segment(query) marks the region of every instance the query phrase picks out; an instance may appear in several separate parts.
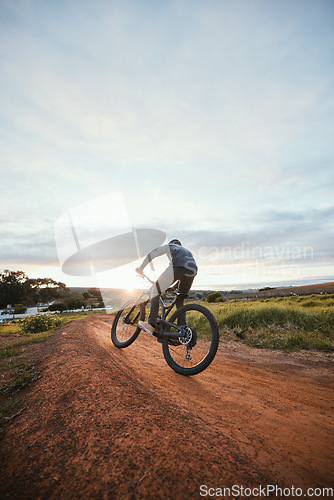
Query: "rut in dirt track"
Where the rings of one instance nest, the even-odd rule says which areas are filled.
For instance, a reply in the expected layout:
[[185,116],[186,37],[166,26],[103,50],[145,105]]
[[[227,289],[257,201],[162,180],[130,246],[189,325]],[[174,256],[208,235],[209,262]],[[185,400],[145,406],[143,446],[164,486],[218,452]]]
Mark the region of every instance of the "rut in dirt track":
[[236,484],[245,486],[275,484],[284,487],[296,486],[305,488],[331,486],[333,461],[332,448],[332,398],[333,376],[328,363],[261,353],[238,346],[238,350],[221,347],[212,365],[203,373],[192,378],[183,377],[173,372],[164,361],[160,345],[152,338],[142,334],[133,345],[124,350],[117,350],[110,342],[110,324],[94,316],[68,324],[30,355],[39,358],[43,377],[26,390],[21,405],[27,409],[7,426],[2,445],[0,472],[0,496],[6,498],[199,498],[200,484],[223,488]]

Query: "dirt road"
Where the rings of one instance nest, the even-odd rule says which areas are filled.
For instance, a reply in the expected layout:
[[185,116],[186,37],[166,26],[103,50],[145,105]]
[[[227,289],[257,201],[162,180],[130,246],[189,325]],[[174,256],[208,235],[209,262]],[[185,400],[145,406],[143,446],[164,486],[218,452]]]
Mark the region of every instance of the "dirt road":
[[203,373],[191,378],[182,377],[173,372],[164,361],[160,344],[146,334],[141,334],[135,343],[125,350],[118,350],[111,344],[109,315],[99,317],[93,316],[67,324],[45,343],[28,348],[26,355],[33,361],[39,361],[42,377],[24,391],[20,404],[23,413],[7,423],[5,434],[1,442],[0,497],[15,499],[162,499],[200,498],[201,484],[214,488],[241,485],[248,487],[270,484],[285,488],[333,487],[333,365],[324,357],[279,354],[250,349],[240,344],[222,345],[212,365]]

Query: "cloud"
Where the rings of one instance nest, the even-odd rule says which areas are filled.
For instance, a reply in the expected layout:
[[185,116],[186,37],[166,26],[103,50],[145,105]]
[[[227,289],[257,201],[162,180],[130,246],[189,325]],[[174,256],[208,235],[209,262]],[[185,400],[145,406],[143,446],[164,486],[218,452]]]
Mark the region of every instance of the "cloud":
[[[334,243],[332,227],[333,223],[334,207],[329,207],[322,210],[315,210],[308,213],[271,211],[262,218],[260,227],[246,231],[190,230],[173,226],[155,226],[167,232],[167,238],[177,237],[195,254],[202,263],[211,265],[233,260],[269,259],[278,259],[291,258],[299,255],[317,262],[328,262],[334,258]],[[1,234],[2,242],[0,258],[3,263],[10,262],[22,262],[52,264],[58,265],[58,261],[53,233],[53,225],[46,231],[43,224],[36,221],[34,226],[28,227],[3,221]]]
[[278,256],[283,252],[287,253],[289,248],[291,255],[293,249],[308,252],[311,259],[334,259],[333,217],[334,213],[334,207],[329,207],[322,210],[314,210],[304,213],[296,212],[272,211],[261,217],[259,224],[252,228],[251,221],[249,221],[249,231],[222,231],[204,230],[190,231],[179,229],[172,233],[201,256],[207,253],[223,257],[224,253],[232,256],[235,249],[242,249],[242,253],[250,255],[256,253],[255,249],[263,249],[259,253],[269,253],[269,248],[273,249],[272,253]]
[[[48,36],[44,31],[42,45],[40,29],[34,37],[30,30],[12,30],[4,36],[4,51],[12,55],[5,58],[4,69],[12,80],[18,81],[23,71],[25,75],[25,86],[18,88],[20,100],[28,99],[31,105],[16,114],[22,129],[29,130],[32,137],[37,136],[50,146],[87,149],[87,145],[97,151],[112,152],[118,161],[151,162],[165,160],[192,161],[200,159],[209,162],[215,159],[231,164],[248,159],[254,165],[254,156],[260,154],[264,158],[279,152],[297,133],[296,121],[305,115],[303,127],[308,126],[307,114],[318,102],[320,74],[301,88],[298,72],[292,76],[289,72],[293,67],[292,60],[285,59],[285,79],[278,81],[276,64],[282,58],[280,44],[285,36],[277,28],[268,11],[265,16],[270,25],[257,25],[260,19],[255,8],[247,8],[250,17],[241,17],[238,10],[227,5],[201,8],[196,4],[186,25],[176,23],[177,34],[173,38],[168,32],[168,23],[177,10],[176,4],[170,3],[164,13],[168,19],[157,14],[142,24],[138,22],[138,17],[144,21],[148,9],[109,7],[102,2],[102,9],[92,16],[90,29],[102,35],[87,39],[81,35],[88,22],[80,15],[78,25],[71,37],[69,22],[59,25],[59,11],[53,20],[49,12],[43,11],[50,29]],[[254,69],[263,65],[267,70],[264,78]],[[227,25],[221,30],[221,20]],[[113,29],[108,31],[108,22]]]
[[[283,245],[287,241],[301,245],[313,245],[318,255],[330,255],[332,227],[331,216],[325,207],[332,204],[333,172],[333,34],[330,20],[333,9],[331,2],[261,2],[110,2],[102,0],[96,4],[73,1],[50,4],[40,1],[1,4],[1,148],[0,158],[5,187],[1,201],[2,216],[17,221],[22,227],[6,235],[3,252],[4,257],[35,258],[31,248],[51,244],[51,228],[55,219],[65,210],[99,195],[116,190],[125,191],[135,226],[161,228],[173,236],[179,231],[185,241],[197,248],[207,245],[236,247],[243,241],[254,245]],[[34,228],[26,233],[23,226]]]
[[9,264],[13,264],[15,263],[23,265],[27,264],[44,265],[49,265],[58,266],[58,259],[55,245],[53,240],[41,235],[28,235],[23,237],[11,234],[4,234],[5,242],[0,251],[0,266],[3,268],[7,268]]

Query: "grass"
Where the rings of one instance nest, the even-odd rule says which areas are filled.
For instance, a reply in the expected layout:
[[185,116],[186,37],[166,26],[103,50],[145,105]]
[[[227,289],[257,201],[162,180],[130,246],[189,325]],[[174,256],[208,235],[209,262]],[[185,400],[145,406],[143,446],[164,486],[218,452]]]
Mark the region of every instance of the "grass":
[[20,331],[18,324],[19,323],[14,323],[16,324],[8,324],[0,325],[0,335],[11,335],[19,333]]
[[216,319],[223,339],[236,339],[254,347],[277,349],[288,351],[304,349],[330,352],[334,352],[334,300],[333,295],[314,295],[300,297],[296,296],[247,300],[239,299],[229,300],[221,303],[205,304],[213,313]]
[[[14,410],[19,402],[18,393],[19,391],[40,378],[41,375],[34,364],[28,364],[21,362],[19,367],[17,367],[15,371],[10,374],[11,376],[9,380],[0,386],[0,396],[2,396],[0,400],[0,436],[4,433],[3,424],[9,420],[20,414],[22,410],[13,415]],[[13,414],[10,417],[9,414]]]
[[15,393],[24,388],[29,384],[35,381],[41,377],[40,373],[35,369],[35,365],[31,364],[18,367],[13,373],[13,378],[7,382],[1,385],[0,390],[0,394],[10,394]]
[[6,358],[10,358],[17,355],[21,352],[19,348],[20,347],[37,343],[43,342],[49,338],[52,334],[53,330],[51,331],[41,332],[37,334],[24,335],[23,337],[16,338],[3,344],[0,348],[0,359]]
[[198,336],[204,340],[211,340],[211,336],[208,336],[208,334],[211,330],[210,329],[210,324],[206,317],[202,314],[196,311],[197,312],[192,312],[189,314],[187,314],[187,323],[190,328],[195,328],[198,335]]
[[25,363],[23,360],[15,356],[14,357],[4,358],[5,359],[0,359],[0,372],[19,367],[24,365]]

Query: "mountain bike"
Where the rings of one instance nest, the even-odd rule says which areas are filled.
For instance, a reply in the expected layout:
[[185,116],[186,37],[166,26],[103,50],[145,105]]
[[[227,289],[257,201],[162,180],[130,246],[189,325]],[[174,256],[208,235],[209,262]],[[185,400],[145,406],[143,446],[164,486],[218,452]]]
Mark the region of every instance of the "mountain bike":
[[[178,308],[170,315],[179,294],[173,288],[166,289],[165,294],[160,295],[159,299],[161,310],[161,315],[159,315],[153,335],[162,346],[163,355],[169,366],[176,372],[183,375],[195,375],[207,368],[213,360],[217,352],[219,341],[219,335],[217,323],[212,313],[205,307],[199,304],[189,303]],[[150,289],[141,292],[136,300],[131,300],[125,303],[118,311],[114,319],[111,330],[111,338],[114,345],[119,348],[125,348],[131,345],[136,339],[141,331],[137,321],[145,321],[146,306],[150,300]],[[145,275],[141,276],[153,285],[155,283]]]

